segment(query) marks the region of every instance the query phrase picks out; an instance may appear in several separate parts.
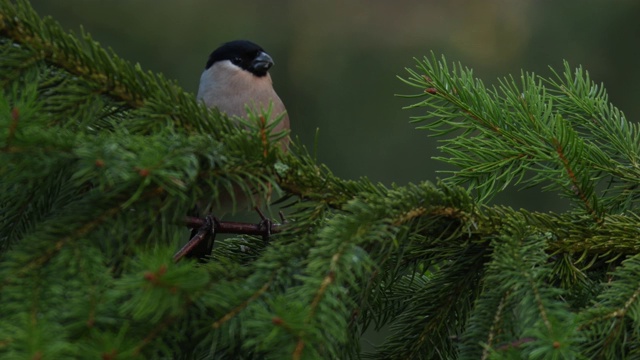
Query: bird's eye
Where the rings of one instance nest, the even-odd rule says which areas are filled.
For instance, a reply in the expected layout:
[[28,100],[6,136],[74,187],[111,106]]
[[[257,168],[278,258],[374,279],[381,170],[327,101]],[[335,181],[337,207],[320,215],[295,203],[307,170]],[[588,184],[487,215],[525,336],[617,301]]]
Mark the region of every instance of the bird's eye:
[[234,57],[236,58],[231,59],[231,61],[233,64],[238,65],[242,63],[242,58],[238,57]]

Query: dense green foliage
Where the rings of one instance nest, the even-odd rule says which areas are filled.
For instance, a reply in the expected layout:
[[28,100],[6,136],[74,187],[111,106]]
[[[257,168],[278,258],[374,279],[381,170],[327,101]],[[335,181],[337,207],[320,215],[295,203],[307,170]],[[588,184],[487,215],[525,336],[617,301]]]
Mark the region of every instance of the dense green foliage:
[[[458,168],[444,181],[389,188],[366,180],[344,181],[314,161],[301,146],[283,154],[271,130],[254,113],[242,128],[216,111],[209,111],[177,85],[105,51],[87,35],[76,36],[63,32],[52,19],[40,19],[24,1],[0,0],[0,304],[0,356],[10,359],[115,358],[401,358],[618,358],[638,356],[639,230],[635,208],[638,195],[638,128],[608,102],[606,94],[583,70],[567,67],[550,80],[527,74],[501,80],[498,88],[485,88],[468,69],[431,57],[420,59],[404,81],[418,89],[416,107],[424,107],[424,116],[414,119],[432,135],[453,134],[442,143],[443,160]],[[285,194],[289,224],[266,245],[259,239],[241,236],[218,241],[209,262],[171,262],[173,252],[190,237],[182,219],[199,200],[216,199],[234,187],[246,193]],[[485,201],[510,184],[537,185],[571,199],[573,210],[563,214],[545,214],[488,205]],[[360,352],[359,341],[366,329],[387,327],[390,335],[369,354]]]

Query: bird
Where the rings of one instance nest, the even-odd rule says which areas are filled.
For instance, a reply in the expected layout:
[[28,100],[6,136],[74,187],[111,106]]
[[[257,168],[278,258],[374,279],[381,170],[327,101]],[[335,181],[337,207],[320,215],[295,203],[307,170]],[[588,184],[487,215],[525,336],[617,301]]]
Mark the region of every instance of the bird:
[[[260,114],[271,108],[268,124],[280,119],[279,123],[273,129],[274,134],[290,129],[289,119],[285,106],[273,87],[272,80],[269,71],[274,64],[272,57],[260,46],[248,40],[234,40],[221,45],[211,53],[202,72],[196,98],[210,108],[216,108],[221,112],[232,118],[246,118],[248,114],[247,110]],[[215,211],[225,213],[230,204],[235,202],[230,198],[234,198],[236,203],[247,203],[251,202],[240,189],[234,188],[232,194],[222,192],[217,203],[221,207]],[[187,257],[202,260],[211,253],[215,236],[210,236],[188,252]],[[212,204],[205,205],[201,200],[194,210],[195,213],[209,212]],[[286,151],[290,139],[286,136],[280,139],[282,149]],[[192,229],[191,235],[192,239],[201,229]],[[208,216],[207,220],[209,228],[215,221]]]
[[[258,115],[273,106],[268,123],[283,115],[282,119],[273,130],[276,133],[290,129],[288,114],[282,101],[274,89],[269,71],[274,64],[272,57],[260,46],[248,40],[234,40],[223,44],[211,53],[201,76],[196,98],[210,108],[214,107],[231,117],[239,117],[243,118],[247,116],[247,106]],[[285,150],[289,139],[285,136],[282,140]]]
[[[221,112],[231,117],[247,118],[247,109],[259,115],[271,107],[270,115],[267,124],[272,123],[282,116],[282,120],[273,128],[272,133],[279,133],[290,128],[289,119],[285,106],[273,87],[272,80],[269,71],[274,64],[272,57],[260,46],[248,40],[234,40],[222,44],[210,54],[200,78],[197,96],[197,100],[204,103],[208,108],[216,108]],[[282,147],[286,152],[290,137],[286,136],[280,139]],[[234,194],[239,203],[248,203],[237,198],[242,197],[237,188]],[[220,199],[220,203],[230,204],[230,199]],[[222,194],[224,198],[230,194]],[[219,213],[226,209],[218,209]]]

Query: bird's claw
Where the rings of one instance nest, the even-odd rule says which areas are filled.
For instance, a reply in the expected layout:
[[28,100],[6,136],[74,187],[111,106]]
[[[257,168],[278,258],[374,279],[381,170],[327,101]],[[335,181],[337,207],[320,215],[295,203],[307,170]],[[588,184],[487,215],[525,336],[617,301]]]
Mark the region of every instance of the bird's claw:
[[[174,262],[179,262],[184,256],[195,257],[200,257],[201,254],[210,254],[213,246],[219,225],[219,220],[211,215],[207,215],[204,219],[204,224],[198,228],[197,232],[173,257]],[[206,250],[202,248],[206,246]],[[207,241],[206,244],[202,242]]]

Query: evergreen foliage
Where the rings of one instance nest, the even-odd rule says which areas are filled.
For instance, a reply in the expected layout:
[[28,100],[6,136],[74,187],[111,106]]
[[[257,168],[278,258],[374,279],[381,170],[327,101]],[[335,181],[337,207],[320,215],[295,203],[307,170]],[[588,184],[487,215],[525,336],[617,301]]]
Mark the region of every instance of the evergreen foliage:
[[[389,187],[362,180],[341,180],[297,146],[284,153],[271,129],[254,113],[242,128],[217,111],[210,111],[174,83],[119,58],[84,34],[66,34],[54,20],[38,17],[26,1],[0,0],[0,357],[8,359],[118,358],[253,359],[411,358],[510,359],[639,358],[638,328],[640,285],[638,186],[640,157],[638,128],[610,103],[602,86],[594,83],[583,69],[568,66],[548,79],[526,73],[502,79],[497,87],[487,87],[466,68],[432,56],[420,59],[404,81],[418,90],[415,107],[424,108],[424,115],[413,119],[433,136],[452,135],[442,141],[442,160],[458,168],[441,182]],[[238,188],[244,195],[282,193],[289,212],[286,228],[265,245],[260,238],[240,236],[218,241],[208,263],[172,262],[172,254],[190,237],[182,219],[200,199],[218,199]],[[567,198],[574,206],[566,213],[538,213],[490,205],[488,200],[509,185],[540,186]],[[389,337],[369,353],[361,353],[359,342],[366,329],[388,329]]]

